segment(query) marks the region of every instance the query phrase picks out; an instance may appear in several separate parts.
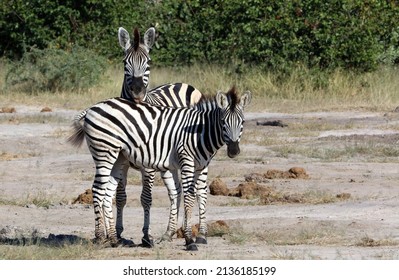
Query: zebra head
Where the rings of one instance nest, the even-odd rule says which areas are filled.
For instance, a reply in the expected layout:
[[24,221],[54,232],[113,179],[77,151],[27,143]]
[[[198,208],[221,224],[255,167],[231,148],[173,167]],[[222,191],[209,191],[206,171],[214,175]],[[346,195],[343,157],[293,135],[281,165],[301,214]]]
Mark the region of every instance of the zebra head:
[[149,80],[150,68],[150,61],[149,52],[155,41],[155,28],[151,27],[145,33],[143,42],[140,41],[140,35],[137,28],[134,29],[134,34],[133,45],[131,45],[129,33],[121,26],[118,31],[118,35],[120,46],[125,50],[124,65],[124,78],[121,97],[138,102],[142,101],[144,99]]
[[244,107],[250,103],[251,99],[251,92],[247,91],[239,98],[236,91],[235,87],[231,88],[226,95],[219,90],[216,96],[216,101],[217,105],[221,110],[221,122],[222,126],[223,140],[227,146],[227,153],[230,158],[234,158],[236,156],[240,153],[239,143],[243,129],[243,125],[245,121],[243,111]]

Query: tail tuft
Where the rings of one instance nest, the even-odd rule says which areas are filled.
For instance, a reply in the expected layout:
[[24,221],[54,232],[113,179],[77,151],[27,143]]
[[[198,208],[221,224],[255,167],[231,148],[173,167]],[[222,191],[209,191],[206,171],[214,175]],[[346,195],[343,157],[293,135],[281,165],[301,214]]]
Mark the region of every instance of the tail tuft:
[[86,116],[87,110],[86,110],[84,111],[75,117],[75,119],[72,125],[72,135],[71,135],[67,138],[67,142],[71,144],[71,145],[75,147],[79,147],[81,146],[84,139],[84,132],[82,124],[79,122]]

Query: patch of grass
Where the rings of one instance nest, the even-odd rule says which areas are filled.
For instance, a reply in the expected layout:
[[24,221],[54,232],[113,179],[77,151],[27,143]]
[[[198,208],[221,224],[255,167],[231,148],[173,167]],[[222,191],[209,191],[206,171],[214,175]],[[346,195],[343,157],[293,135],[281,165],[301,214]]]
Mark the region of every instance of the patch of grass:
[[278,260],[303,260],[304,258],[304,257],[294,253],[287,250],[280,250],[276,248],[274,248],[270,251],[272,251],[271,255],[271,259]]
[[250,234],[243,231],[234,231],[228,235],[228,239],[230,243],[238,245],[242,245],[246,243],[250,239],[251,235]]
[[40,246],[36,245],[26,246],[0,245],[0,259],[11,260],[63,260],[86,259],[99,259],[98,250],[93,245],[87,244],[80,244],[78,245],[67,245],[62,247]]
[[230,233],[226,236],[230,243],[234,244],[243,245],[249,242],[260,241],[272,246],[284,246],[307,245],[319,245],[323,246],[341,244],[344,240],[345,236],[340,228],[337,228],[334,224],[323,221],[317,221],[304,225],[300,227],[295,226],[295,229],[283,227],[279,228],[281,229],[271,230],[258,229],[251,231],[245,230],[241,224],[235,226],[230,228]]
[[[169,68],[152,68],[150,79],[150,88],[166,83],[177,82],[185,82],[193,85],[206,95],[214,95],[219,90],[227,91],[232,85],[236,85],[239,91],[250,90],[253,94],[253,101],[246,111],[296,113],[314,111],[348,110],[353,109],[393,111],[392,104],[399,104],[399,97],[396,90],[399,86],[398,71],[394,68],[381,68],[375,72],[355,75],[339,70],[323,75],[324,82],[322,87],[315,87],[313,76],[316,71],[301,67],[291,72],[290,76],[282,82],[278,80],[279,74],[265,71],[255,68],[240,75],[232,75],[230,70],[219,66],[204,65],[200,64],[189,67]],[[123,79],[123,67],[122,63],[107,68],[97,84],[82,91],[76,90],[64,90],[56,85],[59,89],[54,93],[48,90],[44,90],[31,94],[26,94],[21,89],[5,87],[5,77],[9,67],[3,67],[7,63],[3,60],[0,69],[0,102],[4,106],[13,105],[17,103],[30,104],[45,104],[52,107],[60,107],[74,109],[81,109],[106,98],[119,96]],[[73,71],[80,71],[78,67]]]
[[291,194],[283,192],[277,191],[272,192],[267,196],[261,197],[260,202],[261,205],[265,204],[282,203],[294,203],[311,204],[316,205],[314,204],[319,204],[334,203],[339,201],[346,200],[350,198],[350,194],[343,195],[343,194],[334,195],[330,193],[325,191],[313,190],[309,190],[303,193],[295,193]]
[[383,158],[390,158],[390,161],[396,159],[399,155],[399,148],[395,146],[375,143],[375,142],[358,142],[351,144],[337,145],[332,148],[330,147],[317,146],[315,145],[311,147],[302,147],[294,145],[274,146],[269,148],[274,151],[276,156],[280,157],[287,158],[293,155],[300,155],[309,158],[319,159],[327,162],[334,161],[347,161],[355,158],[362,158],[368,161],[380,161],[385,159]]
[[17,154],[6,152],[4,152],[4,151],[0,153],[0,161],[7,161],[14,160],[22,158],[27,158],[40,156],[40,153],[34,152],[32,152],[24,154]]
[[399,245],[399,242],[390,237],[383,239],[377,240],[370,237],[366,235],[367,236],[362,237],[355,245],[361,247],[371,247],[390,246],[395,246]]
[[259,232],[255,234],[255,239],[263,241],[271,245],[291,245],[289,246],[298,245],[333,245],[337,244],[342,243],[344,237],[340,229],[338,229],[332,224],[324,222],[317,222],[312,224],[300,227],[301,228],[293,230],[284,228],[277,230],[269,231],[265,231]]
[[26,93],[36,93],[42,91],[49,91],[54,92],[67,90],[78,91],[84,90],[94,85],[100,78],[106,66],[106,60],[90,50],[79,47],[73,47],[71,51],[67,52],[61,49],[49,48],[44,50],[33,48],[24,53],[20,61],[10,63],[5,79],[6,83],[6,88],[14,88]]
[[57,123],[55,124],[63,123],[67,123],[72,121],[68,118],[57,114],[51,114],[39,113],[38,111],[38,114],[16,115],[14,115],[14,114],[10,116],[6,115],[1,115],[0,113],[0,123],[11,123],[15,124],[24,123]]
[[49,208],[51,206],[59,203],[66,204],[68,203],[68,200],[64,198],[58,198],[54,195],[46,193],[45,191],[40,190],[38,191],[34,191],[36,192],[26,194],[25,197],[19,198],[11,198],[13,199],[1,198],[0,200],[0,204],[3,205],[11,205],[20,206],[24,207],[28,205],[33,205],[37,207]]

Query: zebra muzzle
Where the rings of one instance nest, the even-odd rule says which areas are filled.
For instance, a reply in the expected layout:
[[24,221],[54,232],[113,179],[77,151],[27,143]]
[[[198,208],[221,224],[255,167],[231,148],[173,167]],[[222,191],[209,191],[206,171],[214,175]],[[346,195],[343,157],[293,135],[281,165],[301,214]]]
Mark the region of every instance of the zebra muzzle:
[[227,145],[227,153],[230,158],[234,158],[235,157],[240,153],[239,142],[237,141],[232,141],[234,142],[229,142]]
[[146,87],[141,77],[137,78],[138,77],[134,77],[131,85],[130,86],[130,94],[134,102],[138,103],[142,101],[144,99],[146,91]]

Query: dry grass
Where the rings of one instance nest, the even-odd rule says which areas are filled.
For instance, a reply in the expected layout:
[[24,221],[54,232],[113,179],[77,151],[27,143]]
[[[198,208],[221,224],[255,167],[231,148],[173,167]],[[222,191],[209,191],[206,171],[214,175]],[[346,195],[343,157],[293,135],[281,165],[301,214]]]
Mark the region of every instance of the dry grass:
[[[254,101],[250,106],[249,111],[297,112],[360,109],[389,111],[394,109],[399,102],[399,97],[396,90],[399,86],[399,72],[393,68],[382,68],[375,72],[362,74],[353,74],[338,70],[330,74],[320,74],[315,76],[315,72],[300,66],[282,81],[275,73],[262,71],[258,69],[252,69],[240,75],[234,74],[228,69],[216,66],[204,65],[196,65],[191,67],[169,68],[152,68],[150,80],[150,88],[161,84],[173,82],[185,82],[193,85],[202,91],[205,95],[214,94],[219,90],[227,91],[232,85],[236,85],[240,92],[250,90],[253,94]],[[123,79],[123,68],[122,64],[114,66],[110,66],[99,85],[81,93],[73,92],[43,92],[37,95],[14,91],[5,87],[6,67],[0,67],[0,104],[11,107],[19,104],[67,108],[72,109],[82,109],[101,100],[111,97],[119,96]],[[320,78],[322,81],[323,87],[318,86]],[[4,65],[4,61],[0,63]]]
[[368,236],[365,236],[359,240],[355,245],[361,247],[371,247],[390,246],[395,246],[399,245],[399,242],[391,237],[386,238],[377,240],[372,238]]

